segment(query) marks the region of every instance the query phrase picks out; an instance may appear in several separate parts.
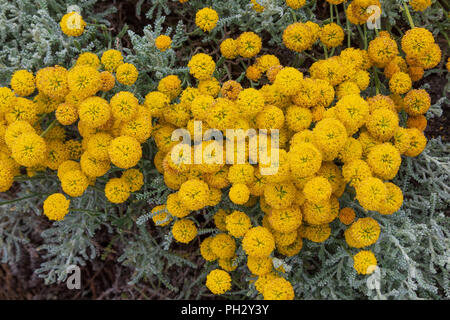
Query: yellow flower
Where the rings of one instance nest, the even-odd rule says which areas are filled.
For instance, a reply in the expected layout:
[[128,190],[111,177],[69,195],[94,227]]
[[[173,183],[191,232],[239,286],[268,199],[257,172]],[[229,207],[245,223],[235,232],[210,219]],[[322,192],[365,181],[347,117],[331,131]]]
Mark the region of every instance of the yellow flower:
[[358,95],[348,95],[341,98],[336,104],[336,117],[340,120],[347,130],[349,135],[357,132],[360,127],[365,123],[369,114],[369,106],[367,102],[362,98]]
[[128,183],[130,188],[130,192],[135,192],[139,190],[140,190],[144,183],[144,177],[142,173],[137,169],[131,169],[124,171],[121,177],[123,179]]
[[81,167],[79,163],[71,160],[66,160],[58,166],[57,173],[58,178],[61,180],[65,173],[75,170],[81,170]]
[[[79,197],[83,195],[89,184],[89,181],[86,175],[82,174],[81,167],[76,170],[71,170],[66,172],[62,174],[61,181],[61,186],[64,192],[71,197]],[[59,174],[59,167],[58,172]]]
[[159,35],[155,40],[155,45],[159,50],[163,52],[170,48],[171,46],[172,41],[170,37],[166,35]]
[[246,78],[250,80],[256,82],[261,78],[262,74],[261,70],[255,65],[252,65],[248,67],[246,71]]
[[292,206],[291,207],[280,209],[272,209],[271,213],[268,218],[271,227],[276,231],[284,233],[294,232],[302,223],[302,212],[298,207]]
[[16,98],[15,103],[13,103],[4,115],[5,118],[8,123],[12,123],[21,120],[26,121],[32,124],[36,123],[38,119],[37,115],[38,113],[38,108],[37,104],[32,101],[25,98],[18,97],[20,98]]
[[364,161],[359,159],[344,164],[342,168],[342,173],[345,181],[347,182],[352,186],[356,187],[364,180],[372,176],[372,173],[369,165]]
[[28,96],[34,92],[36,87],[35,84],[35,79],[34,75],[30,72],[26,70],[19,70],[15,72],[14,73],[11,79],[11,87],[16,94],[23,97]]
[[[295,239],[291,244],[282,246],[283,245],[278,245],[277,248],[278,252],[283,255],[287,257],[291,257],[298,254],[301,250],[303,246],[303,241],[301,237],[297,235]],[[298,234],[298,231],[294,233]],[[281,268],[283,268],[282,265]]]
[[424,55],[430,48],[434,43],[434,38],[431,32],[424,28],[416,27],[406,31],[401,40],[401,45],[402,49],[409,57],[414,58],[418,58]]
[[140,145],[138,141],[134,138],[126,136],[120,136],[111,141],[108,150],[109,156],[113,164],[120,168],[126,169],[130,168],[134,166],[138,163],[142,156],[142,150]]
[[423,55],[418,57],[417,60],[417,64],[425,69],[429,69],[433,68],[437,66],[441,60],[442,54],[441,49],[440,49],[438,44],[434,43],[428,49]]
[[236,101],[236,105],[240,112],[245,117],[251,117],[256,116],[258,112],[262,111],[264,107],[264,99],[262,95],[258,90],[252,88],[248,88],[241,91],[240,92]]
[[129,186],[126,180],[121,178],[112,178],[106,183],[105,188],[105,195],[108,200],[112,203],[118,204],[124,202],[128,199],[130,195]]
[[78,120],[78,111],[76,107],[68,103],[63,103],[58,106],[58,107],[55,112],[55,116],[59,123],[63,125],[70,125],[74,123]]
[[198,179],[190,179],[182,184],[178,194],[180,198],[183,202],[186,208],[193,211],[198,210],[206,206],[208,202],[209,198],[209,188],[207,184],[203,181]]
[[330,228],[328,223],[323,224],[302,226],[304,227],[302,228],[301,228],[303,236],[307,239],[314,242],[319,243],[325,242],[330,236],[331,234],[331,228]]
[[70,156],[69,151],[63,141],[59,139],[51,139],[47,136],[46,147],[47,151],[46,152],[45,164],[48,167],[53,170],[57,170],[60,164],[69,159]]
[[322,155],[320,151],[311,143],[299,143],[293,148],[288,152],[288,162],[290,167],[291,173],[298,177],[305,177],[310,176],[317,172],[320,168],[322,163]]
[[211,236],[206,238],[201,242],[200,247],[200,252],[203,258],[207,261],[214,261],[219,258],[215,255],[210,246],[213,240],[213,236],[212,238]]
[[116,78],[118,82],[125,85],[130,86],[134,84],[138,78],[138,72],[137,68],[133,65],[129,63],[124,63],[120,65],[119,65],[116,70]]
[[367,158],[367,162],[371,168],[374,175],[378,176],[384,180],[392,180],[396,176],[399,169],[401,163],[401,159],[400,152],[392,144],[388,143],[384,143],[373,147],[369,153]]
[[64,34],[75,37],[80,36],[83,34],[86,23],[78,12],[71,12],[66,14],[62,17],[62,18],[60,22],[60,26]]
[[239,55],[245,58],[251,58],[257,55],[260,51],[262,47],[262,41],[260,37],[256,34],[255,33],[250,31],[251,32],[245,32],[240,35],[237,39],[237,44]]
[[97,69],[100,67],[100,60],[97,55],[91,52],[86,52],[81,54],[80,54],[77,60],[76,61],[76,66],[79,66],[86,65],[94,68]]
[[298,9],[299,9],[305,5],[306,1],[307,0],[286,0],[286,5],[295,10]]
[[286,123],[289,129],[293,131],[298,132],[308,129],[312,121],[312,114],[310,109],[293,105],[287,108],[285,115],[286,119]]
[[236,244],[234,238],[229,235],[224,233],[220,233],[215,236],[214,237],[210,244],[210,247],[212,251],[217,257],[227,259],[225,258],[230,258],[234,257],[236,249]]
[[315,204],[317,204],[330,199],[332,191],[331,185],[327,179],[321,176],[310,179],[306,184],[303,190],[303,192],[307,200]]
[[104,161],[105,160],[109,160],[109,155],[108,150],[110,145],[113,138],[110,134],[104,132],[100,132],[90,136],[86,139],[88,140],[87,145],[86,152],[91,156],[96,159]]
[[255,275],[260,276],[267,274],[272,271],[272,265],[273,267],[272,258],[268,257],[259,257],[249,256],[247,259],[247,266],[250,272]]
[[336,217],[335,213],[332,209],[331,202],[328,200],[317,203],[314,203],[308,200],[306,200],[302,206],[303,220],[307,223],[311,225],[319,225],[332,222]]
[[198,85],[199,93],[212,96],[213,97],[217,97],[220,91],[221,87],[219,81],[215,78],[211,78],[207,80],[200,80]]
[[254,11],[255,9],[255,11],[260,13],[264,11],[265,8],[261,5],[255,0],[250,0],[253,6],[252,7]]
[[281,277],[277,277],[274,279],[269,281],[264,287],[263,294],[264,300],[293,300],[295,295],[292,285],[290,282]]
[[343,224],[347,225],[352,224],[355,218],[355,212],[352,208],[346,207],[344,208],[342,208],[339,213],[339,219]]
[[293,183],[289,182],[283,182],[285,183],[267,184],[264,189],[264,196],[265,200],[272,208],[279,209],[288,208],[293,202],[296,196],[297,191]]
[[353,257],[354,261],[354,267],[358,274],[364,274],[362,275],[370,274],[374,272],[377,265],[377,261],[375,256],[372,251],[366,250],[364,250],[359,252]]
[[424,134],[419,130],[415,128],[408,128],[410,129],[406,129],[409,137],[409,146],[407,150],[403,153],[407,156],[411,157],[415,157],[419,155],[425,148],[427,143],[427,140]]
[[369,56],[374,65],[381,68],[385,67],[394,57],[398,55],[398,50],[397,43],[392,38],[388,37],[382,37],[380,36],[369,42],[368,51]]
[[385,200],[387,196],[387,191],[386,187],[383,182],[379,179],[374,177],[370,177],[361,181],[356,187],[356,198],[359,202],[362,207],[369,210],[377,211],[380,206]]
[[238,46],[238,42],[235,40],[231,38],[226,38],[220,45],[220,51],[223,56],[227,59],[234,59],[239,55]]
[[136,115],[139,104],[138,100],[131,92],[121,91],[113,96],[110,101],[111,110],[113,115],[115,119],[126,122],[131,120]]
[[251,229],[246,233],[243,239],[242,243],[243,249],[247,255],[251,256],[262,257],[266,257],[270,255],[275,248],[275,243],[274,238],[271,232],[267,229],[263,227],[259,226]]
[[13,92],[9,88],[5,87],[0,87],[0,114],[2,113],[6,113],[9,109],[11,105],[11,104],[15,103],[16,97]]
[[36,86],[39,91],[49,97],[55,99],[62,99],[69,93],[68,78],[68,72],[65,68],[58,66],[53,67],[49,67],[39,70],[36,74]]
[[192,220],[188,219],[186,219],[176,220],[172,227],[172,232],[174,239],[178,242],[187,244],[188,243],[194,239],[197,234],[197,228]]
[[369,217],[364,218],[360,218],[349,227],[344,233],[345,239],[348,245],[352,247],[359,248],[369,246],[373,244],[378,240],[380,233],[380,227],[377,221]]
[[396,72],[391,78],[389,81],[389,87],[391,92],[395,94],[402,94],[407,92],[411,89],[412,83],[410,76],[406,73],[399,71],[401,72]]
[[86,65],[82,65],[80,66],[76,66],[68,72],[67,76],[68,80],[68,85],[71,92],[81,97],[88,97],[96,94],[101,88],[101,78],[99,73],[96,68]]
[[6,128],[3,135],[6,145],[11,149],[12,149],[15,143],[15,141],[18,137],[24,133],[35,133],[35,130],[28,122],[19,120],[11,123]]
[[280,61],[279,60],[275,55],[266,54],[257,58],[255,64],[262,73],[266,72],[272,67],[280,65]]
[[319,35],[320,39],[325,46],[329,48],[333,48],[338,46],[342,44],[345,35],[343,30],[340,26],[335,23],[330,23],[322,27]]
[[284,30],[282,38],[283,38],[283,42],[288,49],[298,52],[301,52],[308,49],[313,45],[314,39],[312,36],[311,28],[307,26],[307,25],[303,23],[298,22],[290,25]]
[[273,86],[283,94],[290,96],[297,94],[302,83],[303,78],[303,74],[295,68],[289,67],[285,67],[278,73],[274,82]]
[[0,160],[0,192],[4,192],[8,191],[11,187],[14,181],[14,176],[12,170],[6,165],[5,161]]
[[231,278],[229,274],[225,271],[219,269],[215,269],[210,272],[207,276],[206,283],[207,288],[214,294],[219,295],[224,293],[230,290],[231,288]]
[[103,64],[106,71],[112,72],[116,71],[118,67],[124,63],[122,53],[117,50],[111,49],[106,51],[102,54],[101,61],[102,65]]
[[429,94],[425,90],[421,89],[413,89],[407,93],[407,94],[404,98],[404,109],[408,114],[412,116],[416,116],[425,114],[428,110],[431,104],[431,100]]
[[371,136],[380,141],[386,141],[392,138],[399,125],[399,120],[397,112],[389,109],[383,108],[379,108],[372,112],[368,118],[366,123],[366,127]]
[[348,163],[352,161],[361,159],[362,155],[362,146],[360,142],[356,139],[355,138],[349,137],[346,142],[343,148],[339,151],[338,158],[344,163]]
[[50,220],[54,220],[59,221],[63,219],[69,211],[70,200],[67,200],[63,194],[59,193],[55,193],[46,198],[43,204],[44,213]]
[[91,156],[86,152],[81,155],[80,159],[80,163],[83,173],[84,173],[89,177],[98,177],[102,176],[106,174],[110,168],[110,161],[108,160],[104,161],[98,160]]
[[195,19],[195,24],[201,29],[206,32],[210,32],[216,25],[219,19],[219,17],[216,11],[210,8],[204,8],[198,11],[197,11]]
[[248,188],[245,184],[237,183],[238,184],[233,184],[229,191],[229,197],[232,202],[236,204],[241,205],[245,204],[249,199],[250,195],[250,192]]
[[65,144],[67,148],[69,151],[70,159],[75,160],[76,160],[80,159],[82,152],[82,146],[80,142],[72,139],[65,142]]
[[345,127],[340,121],[336,119],[329,118],[321,120],[317,123],[313,130],[314,137],[313,138],[314,144],[323,152],[324,160],[333,160],[333,158],[337,156],[338,152],[342,149],[346,142],[347,138],[347,132]]
[[115,85],[115,81],[116,81],[114,76],[111,72],[107,71],[104,71],[100,73],[100,75],[101,89],[99,90],[106,92],[111,90]]
[[406,124],[408,128],[416,128],[420,130],[420,131],[424,131],[426,129],[427,125],[427,120],[425,116],[423,115],[419,115],[417,116],[409,116]]
[[45,158],[47,149],[45,140],[34,132],[27,132],[22,134],[15,139],[11,149],[14,160],[21,165],[28,167],[32,167],[37,166],[44,163]]
[[256,121],[258,128],[263,129],[281,129],[283,126],[285,118],[283,111],[279,108],[275,106],[271,105],[266,105],[262,111],[257,114]]
[[171,100],[175,99],[180,93],[181,91],[181,82],[179,78],[175,75],[170,75],[161,79],[158,85],[158,91],[166,95]]
[[252,226],[250,218],[243,212],[239,211],[233,211],[233,212],[225,217],[226,228],[227,230],[233,237],[238,238],[243,237],[245,234]]

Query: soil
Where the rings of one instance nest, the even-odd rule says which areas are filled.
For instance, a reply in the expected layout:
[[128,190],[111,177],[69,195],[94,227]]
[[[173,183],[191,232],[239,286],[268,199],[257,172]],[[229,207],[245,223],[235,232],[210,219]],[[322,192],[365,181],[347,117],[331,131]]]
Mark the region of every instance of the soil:
[[[173,299],[178,295],[161,285],[156,291],[146,280],[134,285],[127,283],[131,278],[132,270],[117,263],[117,259],[120,255],[121,248],[114,245],[104,259],[98,258],[87,264],[82,270],[83,286],[81,290],[69,290],[64,283],[60,284],[46,285],[43,280],[33,273],[43,261],[36,249],[42,244],[41,231],[51,226],[45,218],[38,217],[39,221],[39,226],[32,235],[30,244],[24,245],[20,261],[14,265],[0,264],[0,299],[144,299]],[[136,16],[135,7],[139,0],[130,1],[116,0],[105,4],[99,4],[98,11],[103,10],[107,6],[113,5],[118,8],[118,12],[108,17],[112,24],[113,34],[120,32],[125,24],[136,33],[142,34],[142,27],[152,22],[143,15]],[[443,141],[448,142],[449,112],[449,103],[447,98],[443,107],[444,111],[442,116],[429,119],[425,133],[428,139],[441,136]],[[200,268],[196,269],[186,268],[181,269],[173,267],[167,271],[172,285],[178,287],[190,279],[198,279],[203,261],[197,256],[195,260]],[[447,81],[441,74],[431,74],[424,80],[418,82],[417,87],[426,82],[430,84],[429,93],[434,104],[442,95],[443,89]],[[105,230],[99,230],[94,239],[101,254],[111,241],[112,236]],[[269,48],[271,52],[280,57],[281,62],[288,64],[294,57],[289,50],[281,48]],[[441,47],[444,53],[449,51],[445,39],[439,39]],[[151,7],[146,1],[142,6],[141,12],[145,13]],[[325,4],[318,7],[324,15],[329,14]],[[185,298],[196,298],[199,288],[194,288],[190,296]],[[174,26],[179,17],[175,16],[174,21],[166,20],[165,24]],[[131,47],[129,39],[125,36],[121,45]],[[207,293],[202,295],[202,299],[208,299],[213,297]],[[195,246],[183,247],[184,252],[194,256],[194,252],[186,252],[186,248],[191,248]],[[169,2],[173,9],[181,4],[174,2]],[[202,48],[207,52],[211,52],[211,48]],[[236,66],[237,71],[240,66]]]

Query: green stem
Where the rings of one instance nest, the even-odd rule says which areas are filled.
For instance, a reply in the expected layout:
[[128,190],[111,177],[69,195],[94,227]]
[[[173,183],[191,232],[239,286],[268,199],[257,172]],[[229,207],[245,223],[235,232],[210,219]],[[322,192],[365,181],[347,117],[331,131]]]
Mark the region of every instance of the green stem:
[[366,51],[368,47],[367,34],[367,29],[366,24],[363,25],[364,35],[364,48]]
[[364,46],[365,47],[364,39],[364,35],[362,30],[360,26],[361,25],[357,25],[357,29],[361,39],[363,40]]
[[40,136],[42,137],[46,137],[44,136],[56,125],[58,121],[56,119],[54,120],[53,120],[50,124]]
[[322,47],[324,48],[324,54],[326,59],[328,59],[328,51],[326,46],[322,43]]
[[0,202],[0,206],[4,205],[19,202],[28,199],[36,197],[51,195],[53,193],[39,193],[41,194],[36,194],[32,195],[17,199],[7,201],[3,202]]
[[403,4],[407,18],[409,23],[411,27],[412,28],[416,27],[415,26],[411,15],[407,5],[406,2],[403,2]]
[[313,56],[305,51],[302,52],[302,53],[313,60],[314,61],[318,61],[318,59]]
[[294,22],[297,22],[297,19],[295,11],[291,8],[289,8],[289,12],[290,11]]
[[333,23],[333,6],[330,2],[330,15],[331,23]]
[[[350,26],[350,22],[349,22],[347,14],[346,15],[346,21],[347,37],[348,35],[347,40],[347,45],[349,49],[351,45],[351,37]],[[346,9],[344,4],[343,3],[344,9],[345,14],[346,12],[345,8]]]
[[336,18],[338,25],[342,27],[341,21],[340,20],[339,13],[337,5],[333,5],[335,9],[336,13]]
[[330,54],[330,56],[331,58],[334,54],[336,47],[333,47]]

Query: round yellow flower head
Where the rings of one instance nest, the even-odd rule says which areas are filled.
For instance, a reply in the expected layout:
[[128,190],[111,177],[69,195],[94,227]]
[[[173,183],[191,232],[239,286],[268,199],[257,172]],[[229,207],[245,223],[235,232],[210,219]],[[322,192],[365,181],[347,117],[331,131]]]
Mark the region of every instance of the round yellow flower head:
[[209,78],[211,79],[204,80],[200,80],[198,85],[199,93],[212,96],[213,97],[217,97],[220,91],[221,87],[220,83],[219,82],[216,78]]
[[348,245],[352,247],[359,248],[369,246],[373,244],[378,240],[380,233],[380,227],[377,221],[369,216],[365,218],[360,218],[349,227],[344,233],[345,238]]
[[288,161],[290,168],[291,173],[298,177],[305,177],[310,176],[317,172],[320,168],[322,163],[322,153],[311,143],[299,143],[293,148],[288,152]]
[[37,166],[44,163],[46,155],[47,149],[45,140],[34,132],[27,132],[22,134],[15,139],[11,149],[12,156],[16,162],[23,166],[30,167]]
[[213,236],[212,238],[211,236],[206,238],[201,242],[200,247],[200,252],[202,256],[205,260],[210,262],[218,259],[219,258],[215,255],[210,246],[213,240]]
[[368,54],[373,64],[378,67],[382,68],[386,66],[394,57],[398,55],[398,50],[397,43],[392,38],[388,37],[382,37],[380,36],[369,42],[368,50]]
[[9,148],[12,149],[15,143],[15,141],[18,137],[24,133],[36,133],[35,129],[28,122],[18,120],[20,121],[17,121],[13,122],[6,127],[3,135],[4,139],[4,141]]
[[80,120],[86,125],[92,128],[96,128],[101,126],[107,123],[111,116],[111,107],[107,101],[99,97],[89,97],[81,103],[78,111]]
[[324,152],[324,157],[328,160],[334,160],[329,158],[328,153],[335,155],[342,149],[346,142],[347,138],[347,132],[345,126],[339,120],[330,118],[328,119],[324,119],[318,122],[313,130],[314,137],[313,139],[314,143],[320,150]]
[[195,24],[201,29],[206,32],[210,32],[216,25],[219,19],[219,17],[216,11],[210,8],[204,8],[198,11],[197,11],[195,19]]
[[109,156],[108,149],[110,145],[113,138],[110,134],[104,132],[100,132],[87,137],[87,145],[86,152],[90,155],[96,159],[104,161],[109,160]]
[[229,193],[229,197],[232,202],[236,204],[241,205],[245,204],[249,199],[250,195],[250,191],[246,185],[241,183],[236,183],[238,184],[233,184],[233,185],[230,189]]
[[247,79],[248,79],[255,82],[259,81],[260,77],[261,79],[262,74],[261,70],[255,65],[252,65],[248,67],[246,71],[246,75]]
[[124,202],[128,199],[130,195],[129,186],[126,180],[121,178],[113,178],[109,180],[105,186],[105,195],[108,200],[112,203],[118,204]]
[[75,37],[80,36],[82,35],[86,26],[86,23],[78,12],[72,12],[65,14],[62,18],[60,22],[60,26],[64,34]]
[[354,221],[356,214],[355,216],[355,212],[352,208],[346,207],[344,208],[342,208],[339,213],[339,219],[342,223],[346,225],[350,225]]
[[167,213],[167,209],[165,205],[158,205],[160,206],[156,206],[152,209],[151,214],[153,215],[152,219],[156,226],[162,227],[166,226],[172,221],[172,217]]
[[117,50],[111,49],[106,51],[102,54],[101,61],[106,71],[112,72],[116,71],[118,67],[124,63],[122,53]]
[[168,97],[168,96],[163,93],[157,91],[153,91],[153,92],[148,93],[145,98],[144,106],[151,112],[152,116],[158,117],[162,117],[164,113],[164,109],[169,105],[170,101]]
[[427,125],[427,120],[425,116],[423,115],[419,115],[417,116],[409,116],[406,124],[408,128],[416,128],[423,132],[426,129]]
[[262,257],[266,257],[270,255],[275,248],[275,243],[274,238],[271,232],[267,229],[263,227],[259,226],[251,229],[246,233],[243,239],[242,243],[243,249],[247,255],[252,256]]
[[11,87],[12,89],[17,95],[25,97],[30,95],[34,92],[36,88],[35,83],[35,79],[34,75],[30,72],[26,70],[19,70],[15,72],[14,73],[11,79]]
[[206,283],[207,288],[214,294],[219,295],[224,293],[230,290],[231,288],[231,278],[229,274],[225,271],[219,269],[215,269],[210,272],[207,276]]
[[429,94],[425,90],[421,89],[414,89],[409,91],[404,98],[404,109],[409,115],[414,116],[422,115],[426,113],[430,107],[431,101]]
[[320,39],[325,46],[329,48],[333,48],[338,46],[341,45],[344,39],[345,35],[343,30],[340,26],[335,23],[329,23],[331,24],[327,24],[321,28],[320,33],[319,35]]
[[[181,82],[179,78],[175,75],[169,75],[160,80],[159,84],[158,85],[158,91],[166,95],[171,100],[175,99],[181,92]],[[163,102],[161,100],[159,103]]]
[[91,156],[86,152],[81,155],[80,162],[81,167],[83,172],[84,173],[89,177],[99,177],[105,175],[110,168],[110,161],[108,160],[104,161],[98,160]]
[[184,205],[177,193],[173,193],[168,196],[167,201],[167,209],[171,215],[179,218],[183,218],[189,215],[191,211],[187,209]]
[[170,48],[171,46],[172,40],[169,36],[165,35],[159,35],[155,40],[155,45],[159,50],[163,52]]
[[312,113],[309,108],[300,107],[293,105],[287,108],[285,114],[286,119],[286,123],[289,129],[295,132],[299,132],[309,128],[311,124],[312,120]]
[[362,146],[360,142],[356,139],[355,138],[349,137],[346,142],[343,148],[339,151],[338,158],[344,163],[348,163],[352,161],[361,159],[362,155]]
[[377,261],[375,256],[372,251],[366,250],[362,250],[355,255],[353,256],[354,262],[354,267],[358,274],[364,274],[362,275],[370,274],[374,272],[377,265]]
[[138,141],[134,138],[126,136],[120,136],[111,141],[108,150],[109,156],[113,164],[120,168],[126,169],[130,168],[134,166],[138,163],[142,156],[142,150],[140,145]]
[[266,9],[255,0],[250,0],[251,4],[252,2],[252,7],[255,11],[260,13],[264,11]]
[[295,68],[290,67],[286,67],[281,70],[278,73],[273,84],[278,91],[285,95],[292,96],[298,93],[299,89],[301,86],[303,78],[303,74]]
[[415,27],[405,32],[405,33],[401,40],[401,45],[402,49],[409,57],[414,58],[418,58],[424,55],[428,51],[435,41],[433,36],[431,32],[424,28]]
[[180,198],[183,202],[186,208],[193,211],[198,210],[206,206],[208,202],[209,198],[209,188],[207,184],[203,181],[198,179],[190,179],[182,184],[178,194]]
[[236,101],[236,105],[240,112],[245,117],[251,117],[256,116],[258,112],[262,111],[264,107],[264,98],[262,94],[257,90],[253,88],[248,88],[241,91],[240,92]]
[[64,195],[60,193],[54,193],[46,198],[43,204],[44,213],[50,220],[54,220],[59,221],[63,219],[69,211],[70,200],[66,199]]
[[70,156],[69,151],[63,141],[59,139],[51,139],[47,137],[46,145],[46,149],[47,149],[45,162],[44,164],[48,167],[53,170],[57,170],[60,164],[69,159]]
[[130,86],[134,84],[138,78],[138,71],[136,67],[132,64],[128,63],[124,63],[120,65],[119,65],[116,70],[116,78],[118,82],[125,85]]
[[283,42],[288,49],[298,52],[301,52],[310,48],[315,40],[312,36],[311,28],[307,25],[303,23],[298,22],[290,25],[284,30],[282,38],[283,38]]
[[187,244],[188,243],[194,239],[197,234],[197,228],[192,220],[188,219],[182,219],[175,221],[172,228],[172,232],[174,239],[178,242]]
[[77,60],[76,61],[76,66],[79,66],[86,65],[94,68],[97,69],[100,67],[100,60],[96,54],[91,52],[86,52],[81,54],[80,54]]
[[222,231],[227,231],[226,224],[226,217],[228,214],[223,209],[219,209],[214,215],[213,217],[216,228]]
[[238,42],[235,40],[231,38],[226,38],[220,45],[220,51],[223,56],[227,59],[234,59],[239,55],[238,46]]
[[81,97],[88,97],[96,94],[101,88],[101,81],[100,72],[96,68],[86,65],[82,65],[80,66],[76,66],[68,72],[67,76],[68,80],[68,84],[69,88],[72,93]]
[[[277,251],[281,254],[287,257],[291,257],[298,254],[301,250],[303,246],[303,241],[301,237],[297,236],[293,243],[284,246],[278,245],[277,247]],[[279,272],[282,267],[281,271],[284,272],[283,266],[281,266],[277,269]]]
[[268,218],[270,225],[275,231],[285,233],[293,232],[301,225],[302,221],[302,213],[299,207],[292,206],[291,207],[280,209],[273,209],[270,214]]
[[70,159],[72,160],[76,160],[80,159],[82,152],[82,147],[81,142],[73,139],[65,142],[65,144],[69,152]]
[[[64,192],[71,197],[79,197],[83,195],[89,184],[89,181],[87,177],[81,170],[81,168],[75,170],[71,170],[64,173],[61,178],[61,186]],[[59,174],[59,167],[58,172]]]
[[399,120],[397,112],[392,110],[383,108],[379,108],[372,112],[368,119],[366,123],[366,127],[371,136],[380,141],[386,141],[392,138],[399,125]]
[[262,41],[260,37],[256,34],[255,33],[250,31],[251,32],[245,32],[240,35],[237,39],[237,44],[239,55],[245,58],[251,58],[257,55],[260,51],[262,47]]
[[226,228],[228,231],[233,237],[238,238],[243,237],[245,234],[252,226],[250,218],[243,212],[239,211],[234,211],[230,214],[225,217]]
[[336,217],[335,213],[332,209],[331,203],[329,200],[316,203],[311,202],[307,199],[302,205],[303,219],[306,222],[311,225],[318,225],[332,222]]
[[306,1],[307,0],[286,0],[286,5],[295,10],[298,9],[299,9],[305,5]]
[[351,186],[356,187],[364,180],[370,177],[372,177],[372,173],[369,165],[364,161],[359,159],[344,164],[342,168],[342,173],[345,181],[349,183]]
[[318,176],[320,177],[315,177],[308,181],[304,187],[303,192],[307,200],[313,203],[317,204],[330,199],[332,191],[332,186],[326,178]]
[[367,162],[372,170],[373,174],[385,180],[391,180],[396,176],[399,169],[401,163],[401,159],[400,152],[390,143],[385,143],[373,147],[369,153],[367,158]]
[[416,128],[408,128],[410,129],[405,129],[407,130],[407,134],[409,137],[408,142],[409,140],[409,146],[407,150],[403,153],[407,156],[411,157],[415,157],[419,155],[425,148],[427,143],[427,140],[423,132],[422,132]]
[[247,266],[250,272],[255,275],[260,276],[267,274],[272,271],[273,261],[272,263],[272,258],[268,257],[259,257],[249,256],[247,259]]
[[356,199],[358,200],[362,207],[368,210],[377,211],[380,206],[385,200],[387,196],[387,191],[386,187],[383,182],[379,179],[374,177],[369,177],[359,183],[356,188]]
[[55,116],[59,123],[63,125],[70,125],[74,123],[78,120],[78,111],[76,107],[68,103],[64,103],[59,105],[55,112]]
[[264,300],[293,300],[295,295],[292,285],[290,282],[281,277],[277,277],[274,279],[269,281],[264,287],[263,294]]
[[104,71],[100,73],[100,78],[101,86],[100,90],[104,92],[110,91],[113,87],[114,89],[116,79],[112,73],[108,71]]
[[325,242],[330,236],[331,234],[331,228],[330,228],[328,223],[324,223],[326,224],[314,225],[307,225],[303,226],[299,229],[299,233],[300,235],[300,230],[302,231],[302,235],[307,239],[314,242],[319,243]]
[[292,182],[284,182],[283,183],[267,184],[264,189],[264,197],[266,202],[273,208],[277,209],[288,208],[293,202],[297,194],[297,190]]
[[125,91],[121,91],[113,96],[110,101],[111,110],[113,115],[116,120],[127,122],[134,118],[136,114],[138,109],[139,103],[138,99],[130,92]]
[[121,177],[123,179],[129,184],[130,188],[130,192],[135,192],[139,190],[140,190],[144,183],[144,177],[142,173],[137,169],[131,169],[124,171]]
[[11,105],[15,102],[16,98],[15,94],[9,88],[5,87],[0,87],[0,113],[4,113],[8,111],[9,110]]
[[214,237],[210,244],[210,247],[213,252],[217,257],[227,259],[225,258],[230,258],[234,257],[236,249],[236,243],[233,237],[228,234],[222,233],[215,235]]
[[399,71],[401,72],[396,72],[391,78],[389,81],[389,87],[391,92],[395,94],[402,94],[407,92],[411,89],[412,83],[410,76],[406,73]]
[[341,98],[336,104],[336,117],[340,120],[347,130],[349,134],[355,133],[366,121],[369,114],[369,106],[367,102],[358,94],[356,95],[348,95]]
[[255,64],[262,73],[267,72],[271,67],[280,65],[280,61],[279,60],[275,55],[266,54],[257,58]]

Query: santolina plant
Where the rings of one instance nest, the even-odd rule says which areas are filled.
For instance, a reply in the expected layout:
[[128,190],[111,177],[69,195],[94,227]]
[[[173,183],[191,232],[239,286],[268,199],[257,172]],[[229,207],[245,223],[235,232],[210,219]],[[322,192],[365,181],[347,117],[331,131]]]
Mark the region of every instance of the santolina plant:
[[[346,27],[332,16],[342,1],[329,1],[331,15],[327,22],[297,19],[296,11],[308,5],[306,1],[283,1],[282,7],[296,19],[277,32],[285,49],[297,57],[307,57],[313,63],[307,67],[284,63],[284,57],[266,48],[262,35],[250,29],[221,37],[216,34],[223,18],[212,6],[196,10],[194,35],[215,40],[214,49],[221,54],[219,60],[206,53],[193,53],[185,65],[186,73],[162,75],[151,90],[136,85],[142,78],[139,68],[120,48],[103,50],[100,55],[89,50],[78,56],[72,65],[43,67],[35,71],[21,69],[12,73],[9,85],[0,88],[0,192],[9,191],[17,178],[52,175],[58,180],[59,190],[44,199],[42,211],[50,220],[61,221],[83,209],[72,205],[87,195],[89,189],[100,190],[111,206],[126,203],[145,186],[147,175],[141,164],[148,159],[165,185],[166,194],[145,218],[153,220],[150,226],[184,246],[197,246],[195,239],[200,238],[198,249],[209,268],[204,283],[211,293],[221,295],[233,290],[232,275],[239,272],[250,278],[245,285],[265,299],[294,300],[296,283],[287,264],[281,261],[304,254],[306,243],[319,244],[335,242],[351,256],[356,273],[363,276],[373,274],[381,263],[372,250],[387,227],[378,221],[399,212],[404,202],[403,186],[396,182],[403,162],[417,157],[426,149],[427,139],[424,134],[432,99],[425,89],[414,87],[427,71],[434,68],[442,61],[442,53],[432,33],[425,28],[414,26],[406,2],[404,8],[411,28],[400,35],[376,29],[369,38],[365,25],[371,15],[369,7],[382,7],[380,2],[354,0],[343,5]],[[88,24],[79,12],[72,11],[61,17],[60,28],[67,37],[81,37]],[[171,36],[160,34],[150,44],[163,55],[178,49]],[[269,2],[251,0],[246,10],[262,15],[275,6]],[[361,47],[350,46],[350,25],[363,26]],[[207,210],[213,212],[209,236],[199,228],[198,220]],[[242,65],[241,75],[234,78],[228,68],[224,77],[219,72],[231,64]],[[425,10],[430,4],[410,2],[415,11]],[[149,141],[156,146],[155,152],[148,152]],[[335,225],[346,231],[333,235]],[[354,208],[359,206],[364,214],[356,215]],[[179,1],[186,7],[190,1]]]

